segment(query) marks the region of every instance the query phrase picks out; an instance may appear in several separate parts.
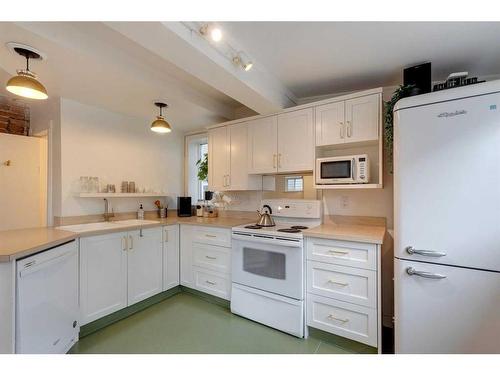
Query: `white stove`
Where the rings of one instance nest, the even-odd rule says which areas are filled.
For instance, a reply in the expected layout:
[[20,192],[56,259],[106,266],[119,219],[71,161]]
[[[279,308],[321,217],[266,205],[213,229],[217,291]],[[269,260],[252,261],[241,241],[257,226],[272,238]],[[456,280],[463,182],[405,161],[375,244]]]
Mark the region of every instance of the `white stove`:
[[272,199],[261,201],[262,205],[268,205],[271,209],[271,213],[276,225],[271,227],[260,227],[256,225],[243,225],[232,228],[232,284],[231,311],[235,313],[302,338],[304,331],[304,258],[303,235],[302,230],[316,226],[321,224],[322,213],[320,201],[312,200],[292,200]]

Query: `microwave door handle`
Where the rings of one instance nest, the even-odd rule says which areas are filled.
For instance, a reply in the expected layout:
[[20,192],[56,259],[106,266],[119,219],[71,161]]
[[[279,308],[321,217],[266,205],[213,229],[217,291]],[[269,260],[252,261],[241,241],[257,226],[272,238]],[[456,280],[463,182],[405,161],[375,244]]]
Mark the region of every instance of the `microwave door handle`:
[[354,166],[355,162],[355,158],[353,158],[351,164],[351,177],[354,182],[355,180],[354,172],[355,170]]

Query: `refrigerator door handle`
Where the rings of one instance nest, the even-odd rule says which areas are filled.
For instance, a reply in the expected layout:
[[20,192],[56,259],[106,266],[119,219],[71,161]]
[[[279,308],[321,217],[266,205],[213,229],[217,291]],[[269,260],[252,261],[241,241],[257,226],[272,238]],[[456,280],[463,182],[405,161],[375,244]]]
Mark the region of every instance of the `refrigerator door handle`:
[[407,267],[406,270],[407,274],[411,276],[418,276],[426,278],[435,279],[443,279],[447,277],[446,275],[439,274],[435,273],[420,271],[415,270],[413,267]]
[[405,249],[408,254],[412,255],[414,254],[423,256],[434,257],[441,257],[446,256],[446,253],[442,252],[435,251],[429,250],[421,250],[415,249],[411,246],[409,246]]

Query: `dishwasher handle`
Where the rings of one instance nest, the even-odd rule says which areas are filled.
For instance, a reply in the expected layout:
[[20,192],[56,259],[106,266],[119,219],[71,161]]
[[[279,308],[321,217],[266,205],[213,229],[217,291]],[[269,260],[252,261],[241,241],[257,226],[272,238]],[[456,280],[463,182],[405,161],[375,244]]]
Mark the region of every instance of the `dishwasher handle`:
[[58,256],[49,259],[39,263],[35,262],[31,262],[26,264],[23,269],[19,273],[19,277],[22,278],[37,271],[41,269],[61,262],[70,256],[75,255],[74,250],[68,250],[68,251],[58,255]]

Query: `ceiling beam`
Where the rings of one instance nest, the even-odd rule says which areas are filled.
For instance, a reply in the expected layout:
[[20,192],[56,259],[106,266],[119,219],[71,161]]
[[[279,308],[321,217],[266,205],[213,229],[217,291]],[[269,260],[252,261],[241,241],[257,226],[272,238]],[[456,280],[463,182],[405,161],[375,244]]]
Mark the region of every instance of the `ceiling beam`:
[[256,62],[251,70],[247,72],[236,66],[200,35],[188,27],[185,23],[177,22],[108,22],[107,25],[142,46],[174,64],[188,73],[260,114],[272,113],[295,104],[296,99],[290,91],[260,65]]

